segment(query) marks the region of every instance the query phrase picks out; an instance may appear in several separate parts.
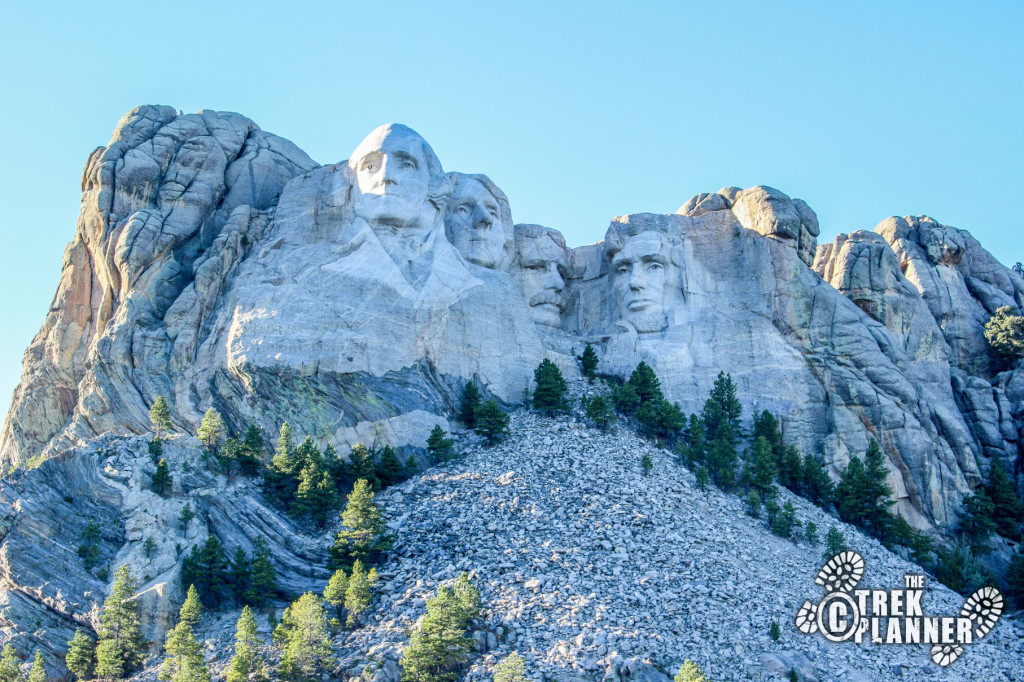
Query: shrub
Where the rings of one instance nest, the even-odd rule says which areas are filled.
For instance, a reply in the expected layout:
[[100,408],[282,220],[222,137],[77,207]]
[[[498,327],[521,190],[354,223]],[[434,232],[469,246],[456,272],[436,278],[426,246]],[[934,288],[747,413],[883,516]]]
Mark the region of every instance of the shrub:
[[1004,362],[1011,363],[1024,357],[1024,316],[1017,314],[1017,310],[1010,306],[1004,306],[997,309],[995,313],[985,325],[984,335],[995,355]]

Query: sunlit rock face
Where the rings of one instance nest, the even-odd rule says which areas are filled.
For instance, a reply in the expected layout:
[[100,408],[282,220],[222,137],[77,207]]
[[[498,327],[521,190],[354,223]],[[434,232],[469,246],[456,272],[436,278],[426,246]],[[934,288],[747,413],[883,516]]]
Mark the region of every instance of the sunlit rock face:
[[371,132],[343,162],[319,166],[288,142],[235,114],[210,112],[181,116],[168,107],[140,107],[122,120],[109,146],[95,151],[85,167],[82,211],[51,312],[25,358],[25,370],[0,443],[6,466],[53,455],[102,432],[143,434],[149,429],[148,408],[159,394],[169,399],[176,428],[193,433],[207,408],[215,407],[234,431],[254,422],[273,435],[282,421],[340,448],[358,441],[421,448],[435,423],[448,430],[460,392],[469,379],[506,404],[517,403],[531,387],[534,367],[547,356],[571,376],[584,343],[595,344],[604,372],[627,375],[641,359],[655,367],[667,395],[688,411],[698,411],[720,370],[732,374],[748,418],[755,409],[770,409],[781,418],[787,440],[822,457],[834,472],[876,438],[887,454],[900,511],[917,527],[952,525],[962,497],[992,456],[1015,458],[1024,385],[1012,371],[997,375],[980,328],[997,305],[1024,305],[1024,284],[963,232],[923,218],[890,218],[872,232],[853,232],[817,248],[818,220],[807,204],[766,186],[695,195],[673,215],[637,214],[613,219],[602,242],[570,249],[556,229],[513,222],[507,197],[487,176],[447,171],[426,140],[405,125],[387,124]]

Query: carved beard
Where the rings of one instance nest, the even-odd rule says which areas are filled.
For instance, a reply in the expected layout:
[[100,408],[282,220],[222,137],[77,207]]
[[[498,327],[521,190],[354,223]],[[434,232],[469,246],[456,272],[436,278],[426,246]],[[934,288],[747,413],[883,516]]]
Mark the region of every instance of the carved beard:
[[638,314],[631,317],[629,321],[632,323],[638,333],[655,333],[664,330],[668,325],[667,317],[664,313],[658,312],[659,313]]

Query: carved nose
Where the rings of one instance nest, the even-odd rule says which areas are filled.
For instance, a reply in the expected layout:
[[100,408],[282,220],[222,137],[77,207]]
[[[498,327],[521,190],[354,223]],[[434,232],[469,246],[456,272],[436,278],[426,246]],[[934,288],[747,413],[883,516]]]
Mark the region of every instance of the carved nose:
[[482,230],[487,230],[491,228],[494,222],[493,218],[488,211],[477,205],[474,210],[472,218],[472,223],[475,229]]
[[560,292],[564,289],[564,283],[557,270],[557,266],[551,265],[547,271],[547,280],[545,286],[545,288],[553,291]]

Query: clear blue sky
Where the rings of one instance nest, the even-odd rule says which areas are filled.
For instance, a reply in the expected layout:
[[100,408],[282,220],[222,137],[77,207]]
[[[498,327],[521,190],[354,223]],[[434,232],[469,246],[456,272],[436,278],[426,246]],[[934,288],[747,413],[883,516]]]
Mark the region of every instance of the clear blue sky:
[[839,232],[872,228],[886,216],[923,213],[970,231],[1005,264],[1024,259],[1020,203],[1024,144],[1024,3],[871,2],[841,3],[407,2],[242,3],[174,2],[29,3],[0,0],[0,287],[0,414],[4,414],[20,373],[22,354],[44,318],[59,279],[62,250],[74,234],[83,164],[92,148],[105,144],[121,115],[139,103],[167,104],[191,113],[204,108],[241,112],[264,129],[291,139],[320,163],[342,161],[366,133],[383,122],[404,122],[427,137],[447,170],[487,173],[508,193],[516,222],[537,222],[562,230],[571,246],[599,240],[613,215],[640,211],[672,212],[693,194],[730,185],[768,184],[809,202],[821,218],[823,242]]

